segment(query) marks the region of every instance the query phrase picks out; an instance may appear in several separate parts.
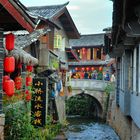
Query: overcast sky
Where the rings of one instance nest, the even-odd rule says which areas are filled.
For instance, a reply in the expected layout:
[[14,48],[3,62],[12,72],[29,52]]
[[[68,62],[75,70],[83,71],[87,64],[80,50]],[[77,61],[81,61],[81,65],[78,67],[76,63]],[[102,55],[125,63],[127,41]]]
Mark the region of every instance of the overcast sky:
[[[74,22],[78,30],[81,34],[91,34],[104,32],[102,30],[107,27],[111,27],[112,23],[112,2],[109,0],[69,0],[70,3],[69,3],[67,7]],[[19,0],[26,6],[40,6],[51,5],[62,4],[67,2],[67,0]]]

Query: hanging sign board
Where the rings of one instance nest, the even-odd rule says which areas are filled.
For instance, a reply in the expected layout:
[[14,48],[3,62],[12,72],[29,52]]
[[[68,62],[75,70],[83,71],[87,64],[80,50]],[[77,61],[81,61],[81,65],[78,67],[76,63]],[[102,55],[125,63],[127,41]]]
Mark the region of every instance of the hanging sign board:
[[46,123],[46,79],[44,78],[34,78],[33,81],[33,87],[35,92],[32,99],[31,104],[31,109],[32,123],[33,125],[39,127],[43,127]]

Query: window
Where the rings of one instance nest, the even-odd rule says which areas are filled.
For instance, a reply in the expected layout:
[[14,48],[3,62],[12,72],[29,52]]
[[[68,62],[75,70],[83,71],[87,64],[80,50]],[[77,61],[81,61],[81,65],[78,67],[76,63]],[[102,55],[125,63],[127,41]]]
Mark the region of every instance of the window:
[[54,48],[60,48],[61,50],[62,44],[62,36],[60,35],[56,35],[54,38]]

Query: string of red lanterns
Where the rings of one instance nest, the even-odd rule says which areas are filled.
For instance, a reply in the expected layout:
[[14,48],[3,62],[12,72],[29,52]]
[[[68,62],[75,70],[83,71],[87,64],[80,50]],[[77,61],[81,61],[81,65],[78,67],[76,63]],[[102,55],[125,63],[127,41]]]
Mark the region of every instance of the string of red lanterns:
[[[12,55],[11,57],[9,52],[13,50],[14,48],[14,44],[15,38],[13,34],[11,33],[9,34],[7,34],[5,38],[5,46],[8,51],[8,55],[4,58],[4,71],[8,73],[9,74],[13,72],[14,72],[15,68],[15,59]],[[9,96],[13,96],[15,92],[15,84],[13,80],[11,79],[10,78],[8,75],[5,75],[3,78],[3,90],[4,90],[6,95]]]
[[99,68],[91,67],[85,67],[79,68],[81,67],[75,67],[75,69],[76,71],[80,70],[85,71],[83,70],[90,71],[91,70],[92,71],[96,70],[103,71],[103,67],[101,65]]

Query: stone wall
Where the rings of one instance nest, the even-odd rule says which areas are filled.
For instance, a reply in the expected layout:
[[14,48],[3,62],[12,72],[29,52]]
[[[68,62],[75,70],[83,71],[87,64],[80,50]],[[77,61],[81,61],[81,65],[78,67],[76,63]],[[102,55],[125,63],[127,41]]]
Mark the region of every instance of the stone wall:
[[111,112],[109,116],[108,122],[110,126],[114,128],[116,132],[120,137],[121,140],[140,140],[140,130],[136,125],[131,118],[131,117],[124,116],[124,115],[121,111],[119,107],[117,106],[116,105],[115,101],[113,101],[112,104]]
[[58,113],[59,121],[61,124],[64,124],[66,119],[65,104],[65,97],[57,96],[55,99]]

